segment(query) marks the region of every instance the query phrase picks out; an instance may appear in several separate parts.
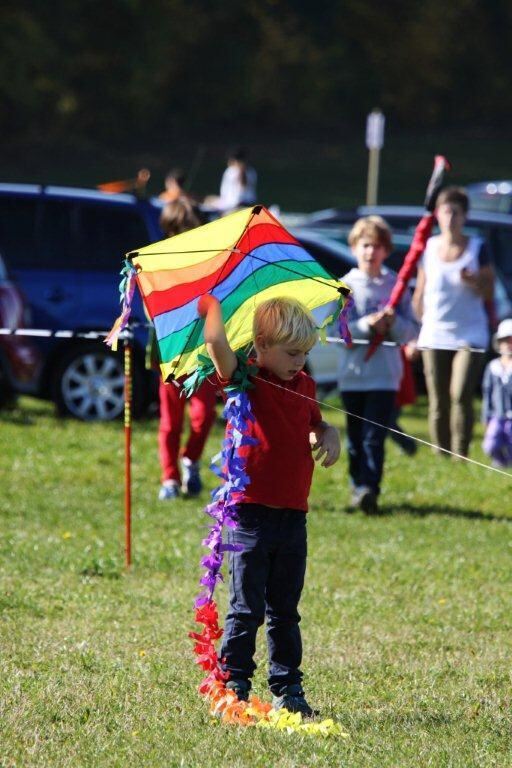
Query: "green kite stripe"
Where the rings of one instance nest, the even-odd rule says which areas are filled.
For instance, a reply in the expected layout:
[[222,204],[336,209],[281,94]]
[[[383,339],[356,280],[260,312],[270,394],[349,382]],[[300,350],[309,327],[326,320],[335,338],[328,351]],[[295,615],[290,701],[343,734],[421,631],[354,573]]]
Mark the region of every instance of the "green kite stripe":
[[[222,300],[222,311],[225,324],[232,317],[244,302],[264,289],[283,282],[283,275],[287,282],[297,281],[313,278],[319,278],[326,282],[333,281],[322,266],[316,262],[301,263],[299,274],[297,261],[289,260],[267,265],[248,277],[237,286],[230,295]],[[203,323],[194,320],[182,329],[158,340],[159,347],[162,363],[170,362],[178,355],[192,351],[200,344],[204,343],[203,330]],[[333,296],[336,289],[333,284]]]

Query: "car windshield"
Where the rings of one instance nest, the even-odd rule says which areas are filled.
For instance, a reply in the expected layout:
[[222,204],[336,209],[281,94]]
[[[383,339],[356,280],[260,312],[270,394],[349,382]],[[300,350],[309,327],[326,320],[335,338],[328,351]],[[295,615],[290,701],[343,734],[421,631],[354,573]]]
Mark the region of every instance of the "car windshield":
[[7,270],[5,264],[1,255],[0,256],[0,281],[5,281],[7,278]]

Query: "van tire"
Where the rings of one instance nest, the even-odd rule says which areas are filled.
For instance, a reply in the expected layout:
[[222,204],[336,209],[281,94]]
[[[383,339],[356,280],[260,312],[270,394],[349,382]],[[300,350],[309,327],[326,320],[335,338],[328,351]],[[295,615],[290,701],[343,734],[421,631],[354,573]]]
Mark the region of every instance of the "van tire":
[[[52,379],[52,394],[60,415],[73,417],[85,421],[109,421],[120,417],[124,411],[124,366],[122,352],[110,352],[103,344],[92,342],[79,344],[67,350],[57,363]],[[132,412],[134,416],[140,415],[147,402],[144,377],[132,355]]]

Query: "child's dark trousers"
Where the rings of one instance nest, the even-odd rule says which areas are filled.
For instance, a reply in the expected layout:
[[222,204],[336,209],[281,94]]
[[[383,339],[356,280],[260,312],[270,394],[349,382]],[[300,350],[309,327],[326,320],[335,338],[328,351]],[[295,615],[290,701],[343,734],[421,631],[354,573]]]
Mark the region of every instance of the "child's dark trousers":
[[239,528],[229,531],[228,541],[243,545],[243,551],[229,553],[230,598],[221,653],[224,668],[229,671],[231,679],[250,681],[256,667],[254,659],[256,635],[265,618],[269,660],[268,684],[273,694],[278,695],[289,685],[301,682],[302,645],[299,624],[298,606],[304,582],[307,550],[306,515],[305,511],[290,509],[275,509],[255,504],[242,504],[239,508]]
[[349,472],[353,488],[369,487],[378,496],[380,492],[380,485],[383,472],[384,458],[384,444],[387,430],[384,428],[389,425],[396,400],[396,392],[385,390],[374,390],[370,391],[342,391],[341,396],[346,411],[354,416],[347,415],[347,439],[349,462]]

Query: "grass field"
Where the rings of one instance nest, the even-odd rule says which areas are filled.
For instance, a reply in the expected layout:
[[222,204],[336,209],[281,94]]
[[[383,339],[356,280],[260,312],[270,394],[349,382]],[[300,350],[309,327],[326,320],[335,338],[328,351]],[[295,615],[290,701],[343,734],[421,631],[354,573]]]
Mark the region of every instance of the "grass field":
[[[194,665],[188,631],[193,628],[192,602],[198,588],[200,545],[205,523],[201,501],[157,502],[156,420],[137,422],[133,435],[134,565],[128,574],[123,567],[123,436],[121,423],[92,425],[56,419],[50,405],[23,398],[16,409],[0,413],[0,512],[1,652],[0,665],[0,766],[40,768],[130,766],[203,768],[212,766],[397,768],[512,766],[511,706],[512,480],[480,468],[435,457],[424,447],[410,460],[389,445],[381,517],[346,514],[347,485],[345,461],[328,471],[317,470],[312,495],[308,576],[302,603],[305,681],[310,701],[326,717],[334,717],[351,735],[347,741],[223,726],[210,718],[195,689],[202,675]],[[425,405],[421,403],[403,418],[405,428],[426,438]],[[265,649],[261,638],[255,690],[266,699]],[[217,451],[221,433],[220,424],[210,440],[207,455]],[[342,426],[340,413],[326,411],[326,417]],[[477,439],[473,455],[482,458]],[[225,606],[225,589],[220,589],[220,603]]]

